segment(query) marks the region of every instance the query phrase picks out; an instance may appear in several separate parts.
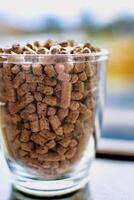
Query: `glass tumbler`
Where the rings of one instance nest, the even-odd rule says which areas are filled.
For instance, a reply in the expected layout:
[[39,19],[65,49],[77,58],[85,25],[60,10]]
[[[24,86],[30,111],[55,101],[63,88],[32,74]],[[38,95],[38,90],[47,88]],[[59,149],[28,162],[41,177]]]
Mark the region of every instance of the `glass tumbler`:
[[108,55],[106,50],[101,49],[101,52],[78,54],[73,55],[69,54],[43,55],[23,54],[0,54],[0,121],[1,129],[0,136],[3,153],[11,173],[13,184],[16,188],[26,193],[39,196],[53,196],[60,195],[72,192],[84,186],[89,181],[89,173],[92,160],[95,154],[96,143],[101,131],[101,125],[103,117],[103,111],[105,88],[105,71]]

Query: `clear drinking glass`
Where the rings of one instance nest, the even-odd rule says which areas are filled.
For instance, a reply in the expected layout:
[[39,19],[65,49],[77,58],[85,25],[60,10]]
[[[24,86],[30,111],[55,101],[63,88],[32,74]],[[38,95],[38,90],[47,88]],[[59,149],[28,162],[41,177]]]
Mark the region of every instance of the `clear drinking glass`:
[[12,176],[12,180],[15,187],[22,191],[33,195],[44,196],[51,196],[65,194],[76,190],[82,187],[88,182],[91,163],[94,156],[97,139],[100,134],[101,126],[103,115],[103,111],[105,88],[105,71],[108,55],[107,51],[102,49],[100,52],[71,55],[64,54],[48,55],[0,54],[0,107],[1,131],[0,135],[3,152]]

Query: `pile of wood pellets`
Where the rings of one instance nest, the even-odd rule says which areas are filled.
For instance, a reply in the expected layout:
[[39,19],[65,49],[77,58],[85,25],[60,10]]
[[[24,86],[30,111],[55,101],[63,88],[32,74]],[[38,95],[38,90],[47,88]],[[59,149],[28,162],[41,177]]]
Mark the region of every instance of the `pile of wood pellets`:
[[32,44],[28,44],[23,47],[17,44],[7,49],[0,49],[1,54],[4,53],[16,55],[17,54],[58,54],[67,54],[68,60],[65,62],[58,62],[49,64],[33,63],[24,63],[0,62],[0,92],[1,120],[3,132],[3,140],[5,144],[6,152],[8,152],[7,157],[28,170],[30,169],[30,173],[49,178],[59,177],[73,171],[74,167],[76,167],[83,157],[94,129],[95,123],[95,112],[97,100],[97,91],[99,80],[99,65],[96,61],[92,62],[84,60],[80,62],[73,62],[69,60],[70,55],[82,54],[83,58],[84,58],[83,53],[99,52],[100,50],[94,47],[89,43],[80,46],[74,41],[70,40],[59,43],[52,40],[48,40],[43,44],[37,41]]
[[85,43],[84,45],[79,45],[76,41],[72,40],[62,41],[64,42],[59,42],[48,39],[45,43],[42,43],[38,41],[35,41],[33,44],[29,43],[28,43],[24,46],[19,45],[21,44],[15,44],[8,48],[0,48],[0,53],[15,54],[77,54],[84,53],[99,52],[100,50],[100,49],[93,46],[89,43]]

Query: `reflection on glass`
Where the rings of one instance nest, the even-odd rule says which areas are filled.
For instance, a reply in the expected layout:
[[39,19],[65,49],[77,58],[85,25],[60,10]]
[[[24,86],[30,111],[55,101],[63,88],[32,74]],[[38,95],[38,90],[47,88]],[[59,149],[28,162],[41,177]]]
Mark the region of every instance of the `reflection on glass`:
[[69,194],[65,196],[55,197],[50,198],[46,197],[42,198],[31,196],[21,193],[17,190],[16,191],[13,187],[11,195],[9,199],[10,200],[42,200],[40,199],[45,200],[91,200],[89,187],[88,183],[84,188],[74,193]]

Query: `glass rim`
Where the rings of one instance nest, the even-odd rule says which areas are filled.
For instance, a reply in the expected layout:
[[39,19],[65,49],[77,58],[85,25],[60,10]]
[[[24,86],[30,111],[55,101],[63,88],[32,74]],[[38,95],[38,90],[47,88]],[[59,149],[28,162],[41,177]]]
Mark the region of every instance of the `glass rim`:
[[101,48],[99,49],[102,50],[97,52],[83,53],[67,54],[14,54],[4,53],[0,53],[0,57],[2,56],[6,56],[4,57],[8,56],[17,57],[21,56],[21,57],[25,56],[24,57],[26,56],[31,57],[35,57],[33,56],[38,57],[36,56],[41,57],[57,57],[55,56],[62,57],[69,57],[67,56],[75,57],[79,57],[92,56],[90,57],[95,56],[107,56],[109,55],[109,51],[107,49]]
[[92,62],[106,60],[108,59],[109,51],[105,49],[101,49],[101,51],[97,52],[86,53],[78,54],[79,53],[75,54],[9,54],[1,53],[0,56],[0,63],[6,63],[23,64],[32,64],[36,63],[45,64],[65,63],[68,62],[79,63],[88,62]]

